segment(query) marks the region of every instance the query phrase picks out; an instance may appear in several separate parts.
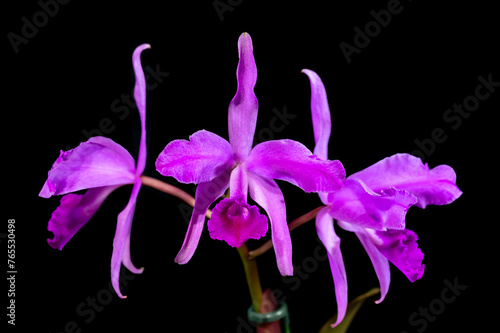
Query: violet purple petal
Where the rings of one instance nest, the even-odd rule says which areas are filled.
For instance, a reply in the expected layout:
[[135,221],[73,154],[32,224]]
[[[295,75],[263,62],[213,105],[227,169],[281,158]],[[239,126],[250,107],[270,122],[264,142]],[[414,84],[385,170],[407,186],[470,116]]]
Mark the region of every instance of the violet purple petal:
[[382,302],[385,298],[389,289],[391,278],[389,261],[377,248],[374,243],[374,236],[376,231],[371,229],[358,227],[352,224],[341,221],[337,221],[337,224],[344,229],[355,233],[368,255],[371,261],[378,279],[380,287],[380,298],[375,302],[378,304]]
[[318,156],[320,159],[327,160],[328,158],[328,145],[331,132],[331,116],[325,88],[321,79],[313,70],[304,69],[301,71],[309,77],[311,88],[311,111],[313,128],[315,143],[314,154]]
[[424,256],[417,243],[418,237],[413,231],[407,229],[403,230],[397,230],[377,231],[376,235],[381,242],[375,243],[380,252],[400,270],[404,273],[411,282],[414,282],[422,277],[425,267],[422,263]]
[[133,187],[130,198],[125,208],[119,214],[117,220],[117,225],[113,242],[113,248],[111,260],[111,277],[112,285],[115,291],[120,298],[125,298],[120,291],[119,281],[121,265],[124,263],[128,269],[135,273],[141,273],[143,269],[137,269],[132,263],[130,259],[130,236],[131,227],[136,205],[137,197],[142,184],[140,179],[137,179]]
[[243,33],[239,38],[238,43],[239,61],[236,73],[237,79],[237,91],[230,103],[228,113],[228,127],[229,141],[231,144],[234,155],[235,161],[239,163],[244,161],[252,148],[256,125],[258,110],[258,101],[254,92],[254,88],[257,78],[257,70],[253,53],[253,47],[251,38],[248,33]]
[[55,236],[51,239],[47,239],[49,245],[53,248],[61,250],[70,239],[86,224],[99,208],[111,192],[112,192],[121,185],[115,186],[108,186],[93,188],[88,190],[82,195],[73,193],[62,196],[60,200],[60,206],[53,212],[48,224],[48,231],[51,231]]
[[345,171],[343,165],[338,161],[321,160],[310,152],[304,145],[299,142],[291,140],[275,140],[261,143],[255,146],[252,150],[249,156],[243,165],[246,169],[267,178],[277,179],[287,181],[301,188],[306,192],[331,192],[339,190],[343,185],[343,181],[345,177]]
[[160,154],[156,161],[156,168],[158,172],[164,176],[171,176],[180,182],[185,183],[201,183],[208,182],[223,173],[234,165],[231,147],[227,141],[214,133],[204,130],[199,130],[189,137],[189,141],[185,140],[175,140],[169,143]]
[[192,257],[198,245],[204,225],[205,217],[207,210],[212,203],[224,194],[229,185],[230,175],[230,171],[228,170],[219,176],[213,179],[209,182],[199,184],[196,190],[195,199],[195,203],[192,215],[188,227],[184,241],[180,250],[175,259],[175,262],[182,264],[186,264]]
[[454,171],[450,166],[444,165],[440,165],[430,170],[427,164],[423,164],[420,158],[407,154],[395,154],[376,163],[363,170],[349,176],[348,179],[356,178],[361,180],[374,191],[378,192],[390,187],[409,191],[418,197],[417,207],[424,208],[429,204],[440,205],[449,204],[459,197],[462,193],[456,184],[456,175]]
[[344,187],[342,190],[329,194],[328,199],[331,208],[330,215],[335,219],[354,224],[358,226],[378,230],[384,230],[385,228],[400,229],[404,229],[405,225],[405,218],[407,211],[417,200],[415,196],[407,191],[390,188],[380,193],[375,193],[360,180],[347,178],[344,183]]
[[136,173],[138,176],[142,174],[145,167],[147,150],[146,145],[146,128],[145,124],[146,120],[146,85],[145,78],[141,63],[140,56],[144,49],[150,48],[150,44],[142,44],[135,49],[132,56],[132,60],[135,76],[134,98],[140,115],[141,133],[139,150],[137,162]]
[[282,276],[293,275],[292,254],[292,247],[290,235],[286,218],[286,208],[284,198],[280,188],[273,179],[265,178],[252,172],[248,172],[249,193],[252,199],[265,210],[269,218],[271,226],[271,235],[276,257],[278,268]]
[[112,140],[104,137],[92,137],[87,141],[82,143],[74,149],[65,152],[61,151],[60,155],[48,173],[48,178],[38,196],[48,198],[53,195],[58,195],[73,192],[84,189],[106,186],[129,184],[134,183],[135,177],[135,161],[127,150]]
[[316,228],[318,236],[326,249],[334,282],[335,292],[338,310],[337,313],[337,321],[331,326],[334,327],[342,321],[346,312],[348,301],[348,291],[346,273],[342,255],[340,248],[340,239],[336,234],[334,228],[334,222],[328,211],[328,206],[319,211],[316,217]]

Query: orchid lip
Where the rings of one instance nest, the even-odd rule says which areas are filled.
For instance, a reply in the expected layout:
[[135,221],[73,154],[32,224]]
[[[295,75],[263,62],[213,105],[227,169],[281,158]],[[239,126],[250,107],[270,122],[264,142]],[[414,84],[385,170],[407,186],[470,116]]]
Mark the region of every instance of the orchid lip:
[[236,198],[228,198],[224,199],[213,209],[211,218],[208,222],[208,226],[211,238],[225,241],[231,246],[237,248],[243,244],[249,239],[258,239],[262,237],[267,233],[268,227],[268,222],[267,217],[259,213],[258,207],[250,205],[244,201],[242,197]]

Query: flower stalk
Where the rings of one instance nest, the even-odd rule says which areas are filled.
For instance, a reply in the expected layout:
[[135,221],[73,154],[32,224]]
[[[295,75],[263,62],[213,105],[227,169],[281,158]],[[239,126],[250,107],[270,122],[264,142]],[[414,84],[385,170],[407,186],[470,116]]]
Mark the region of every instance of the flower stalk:
[[[326,206],[320,206],[310,211],[295,219],[288,224],[289,231],[291,231],[316,217],[316,216],[321,209]],[[266,252],[273,247],[272,240],[268,240],[268,241],[258,248],[249,252],[249,257],[248,259],[252,260]]]
[[[154,178],[147,176],[143,175],[140,177],[143,185],[151,187],[170,195],[172,195],[182,200],[188,204],[193,207],[194,206],[195,198],[190,195],[184,191],[174,186]],[[206,216],[210,217],[209,216],[208,211]]]
[[263,294],[258,271],[257,262],[249,258],[249,251],[246,243],[237,249],[243,263],[246,278],[249,289],[250,295],[252,300],[252,304],[255,311],[261,313],[262,295]]

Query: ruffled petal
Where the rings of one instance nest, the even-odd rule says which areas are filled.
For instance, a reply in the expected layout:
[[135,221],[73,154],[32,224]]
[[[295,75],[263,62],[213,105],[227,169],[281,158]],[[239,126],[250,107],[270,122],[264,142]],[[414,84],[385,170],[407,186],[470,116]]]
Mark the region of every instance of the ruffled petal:
[[183,183],[193,183],[197,184],[211,181],[216,177],[220,175],[233,166],[234,162],[232,156],[232,152],[230,144],[224,139],[213,133],[205,130],[201,130],[190,136],[189,141],[185,140],[175,140],[169,143],[160,154],[156,162],[156,168],[158,172],[164,176],[171,176]]
[[262,237],[267,233],[268,227],[268,222],[267,217],[259,213],[258,207],[249,205],[245,200],[226,198],[217,204],[212,211],[211,219],[207,223],[211,238],[213,239],[226,241],[232,247],[238,248],[249,239],[258,239]]
[[47,239],[49,245],[53,248],[61,250],[70,239],[86,224],[99,208],[111,192],[120,186],[108,186],[89,189],[83,195],[75,194],[68,194],[60,198],[60,206],[53,212],[48,224],[48,231],[53,232],[54,236],[52,239]]
[[418,236],[413,231],[406,229],[404,230],[397,230],[377,231],[376,235],[380,241],[375,243],[375,244],[380,252],[400,270],[406,275],[411,282],[414,282],[422,277],[424,272],[425,267],[422,263],[424,255],[417,245]]
[[456,185],[456,175],[454,171],[450,166],[441,165],[429,170],[428,164],[423,164],[420,158],[407,154],[396,154],[380,161],[363,170],[349,176],[349,179],[355,178],[360,179],[375,192],[379,192],[390,187],[408,191],[417,196],[418,200],[416,204],[419,208],[424,208],[429,204],[441,205],[448,204],[452,202],[459,197],[462,193]]
[[229,139],[236,162],[241,162],[245,160],[249,153],[252,147],[255,132],[258,109],[258,101],[254,93],[254,88],[257,78],[257,71],[255,61],[253,54],[253,47],[251,38],[249,34],[243,33],[239,38],[238,42],[239,60],[236,74],[237,78],[237,91],[229,105],[228,118],[228,129]]
[[314,154],[321,159],[326,160],[328,159],[328,145],[331,132],[331,117],[325,88],[321,79],[313,70],[304,69],[301,71],[309,77],[311,88],[311,110],[312,120],[315,142]]
[[146,85],[145,78],[141,63],[140,56],[143,50],[152,47],[148,44],[142,44],[135,49],[132,56],[132,60],[135,76],[134,98],[140,115],[141,130],[141,134],[138,158],[137,160],[136,175],[141,175],[143,172],[145,167],[147,150],[146,145],[146,128],[145,124],[146,120]]
[[382,302],[385,298],[389,289],[391,277],[390,276],[390,267],[388,259],[379,251],[373,242],[373,236],[376,232],[374,230],[365,228],[358,227],[352,224],[341,221],[337,221],[339,226],[344,229],[355,233],[366,251],[371,261],[380,284],[380,298],[375,302],[378,304]]
[[135,161],[127,150],[112,140],[104,137],[92,137],[87,141],[82,143],[76,148],[65,152],[61,151],[60,155],[53,165],[48,174],[48,178],[39,194],[40,197],[48,198],[53,195],[58,195],[73,192],[84,189],[107,186],[129,184],[134,183],[135,177]]
[[345,180],[343,189],[339,191],[332,193],[328,196],[328,201],[331,208],[330,214],[333,218],[363,227],[379,230],[384,230],[385,228],[400,229],[404,229],[406,212],[417,200],[415,196],[407,191],[390,188],[379,193],[375,193],[360,180],[349,178]]
[[222,196],[229,185],[230,175],[230,171],[227,171],[209,182],[199,184],[196,191],[195,198],[195,204],[186,235],[181,249],[177,255],[174,261],[180,264],[185,264],[191,259],[196,249],[200,239],[204,224],[206,212],[211,204],[220,197]]
[[139,178],[134,184],[129,201],[126,206],[118,216],[117,221],[117,226],[113,243],[113,249],[111,261],[111,278],[114,289],[120,298],[125,298],[120,291],[119,283],[120,271],[122,263],[131,271],[137,274],[142,272],[142,269],[135,268],[130,259],[130,235],[133,217],[135,212],[137,197],[141,187],[141,181]]
[[337,305],[337,321],[331,326],[334,327],[342,321],[346,312],[348,301],[348,291],[346,273],[342,255],[340,248],[340,239],[336,234],[334,230],[334,222],[328,211],[328,206],[319,211],[316,217],[316,228],[318,236],[326,249],[334,282]]
[[247,159],[243,164],[246,169],[267,178],[279,179],[287,181],[301,188],[307,192],[331,192],[336,191],[342,188],[345,177],[345,170],[340,161],[325,161],[312,154],[304,145],[299,142],[291,140],[276,140],[261,143],[255,146]]
[[292,254],[292,247],[291,240],[286,218],[286,208],[283,195],[280,189],[274,180],[262,177],[252,172],[248,172],[248,176],[249,192],[252,199],[266,211],[271,224],[272,240],[276,256],[278,268],[282,276],[289,275],[293,275]]

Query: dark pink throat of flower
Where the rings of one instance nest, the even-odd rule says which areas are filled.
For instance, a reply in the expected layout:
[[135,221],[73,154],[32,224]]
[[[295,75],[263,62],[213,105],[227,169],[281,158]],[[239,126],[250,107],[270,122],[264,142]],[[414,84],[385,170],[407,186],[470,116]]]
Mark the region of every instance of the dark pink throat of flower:
[[241,204],[235,201],[229,206],[227,210],[227,214],[228,218],[233,219],[236,223],[240,223],[244,221],[247,221],[250,215],[249,209],[243,204]]
[[266,216],[259,213],[258,207],[250,205],[243,200],[228,198],[223,200],[213,208],[211,218],[208,222],[208,227],[211,238],[226,241],[231,247],[239,247],[249,239],[258,239],[262,237],[267,233],[268,227],[268,221]]

